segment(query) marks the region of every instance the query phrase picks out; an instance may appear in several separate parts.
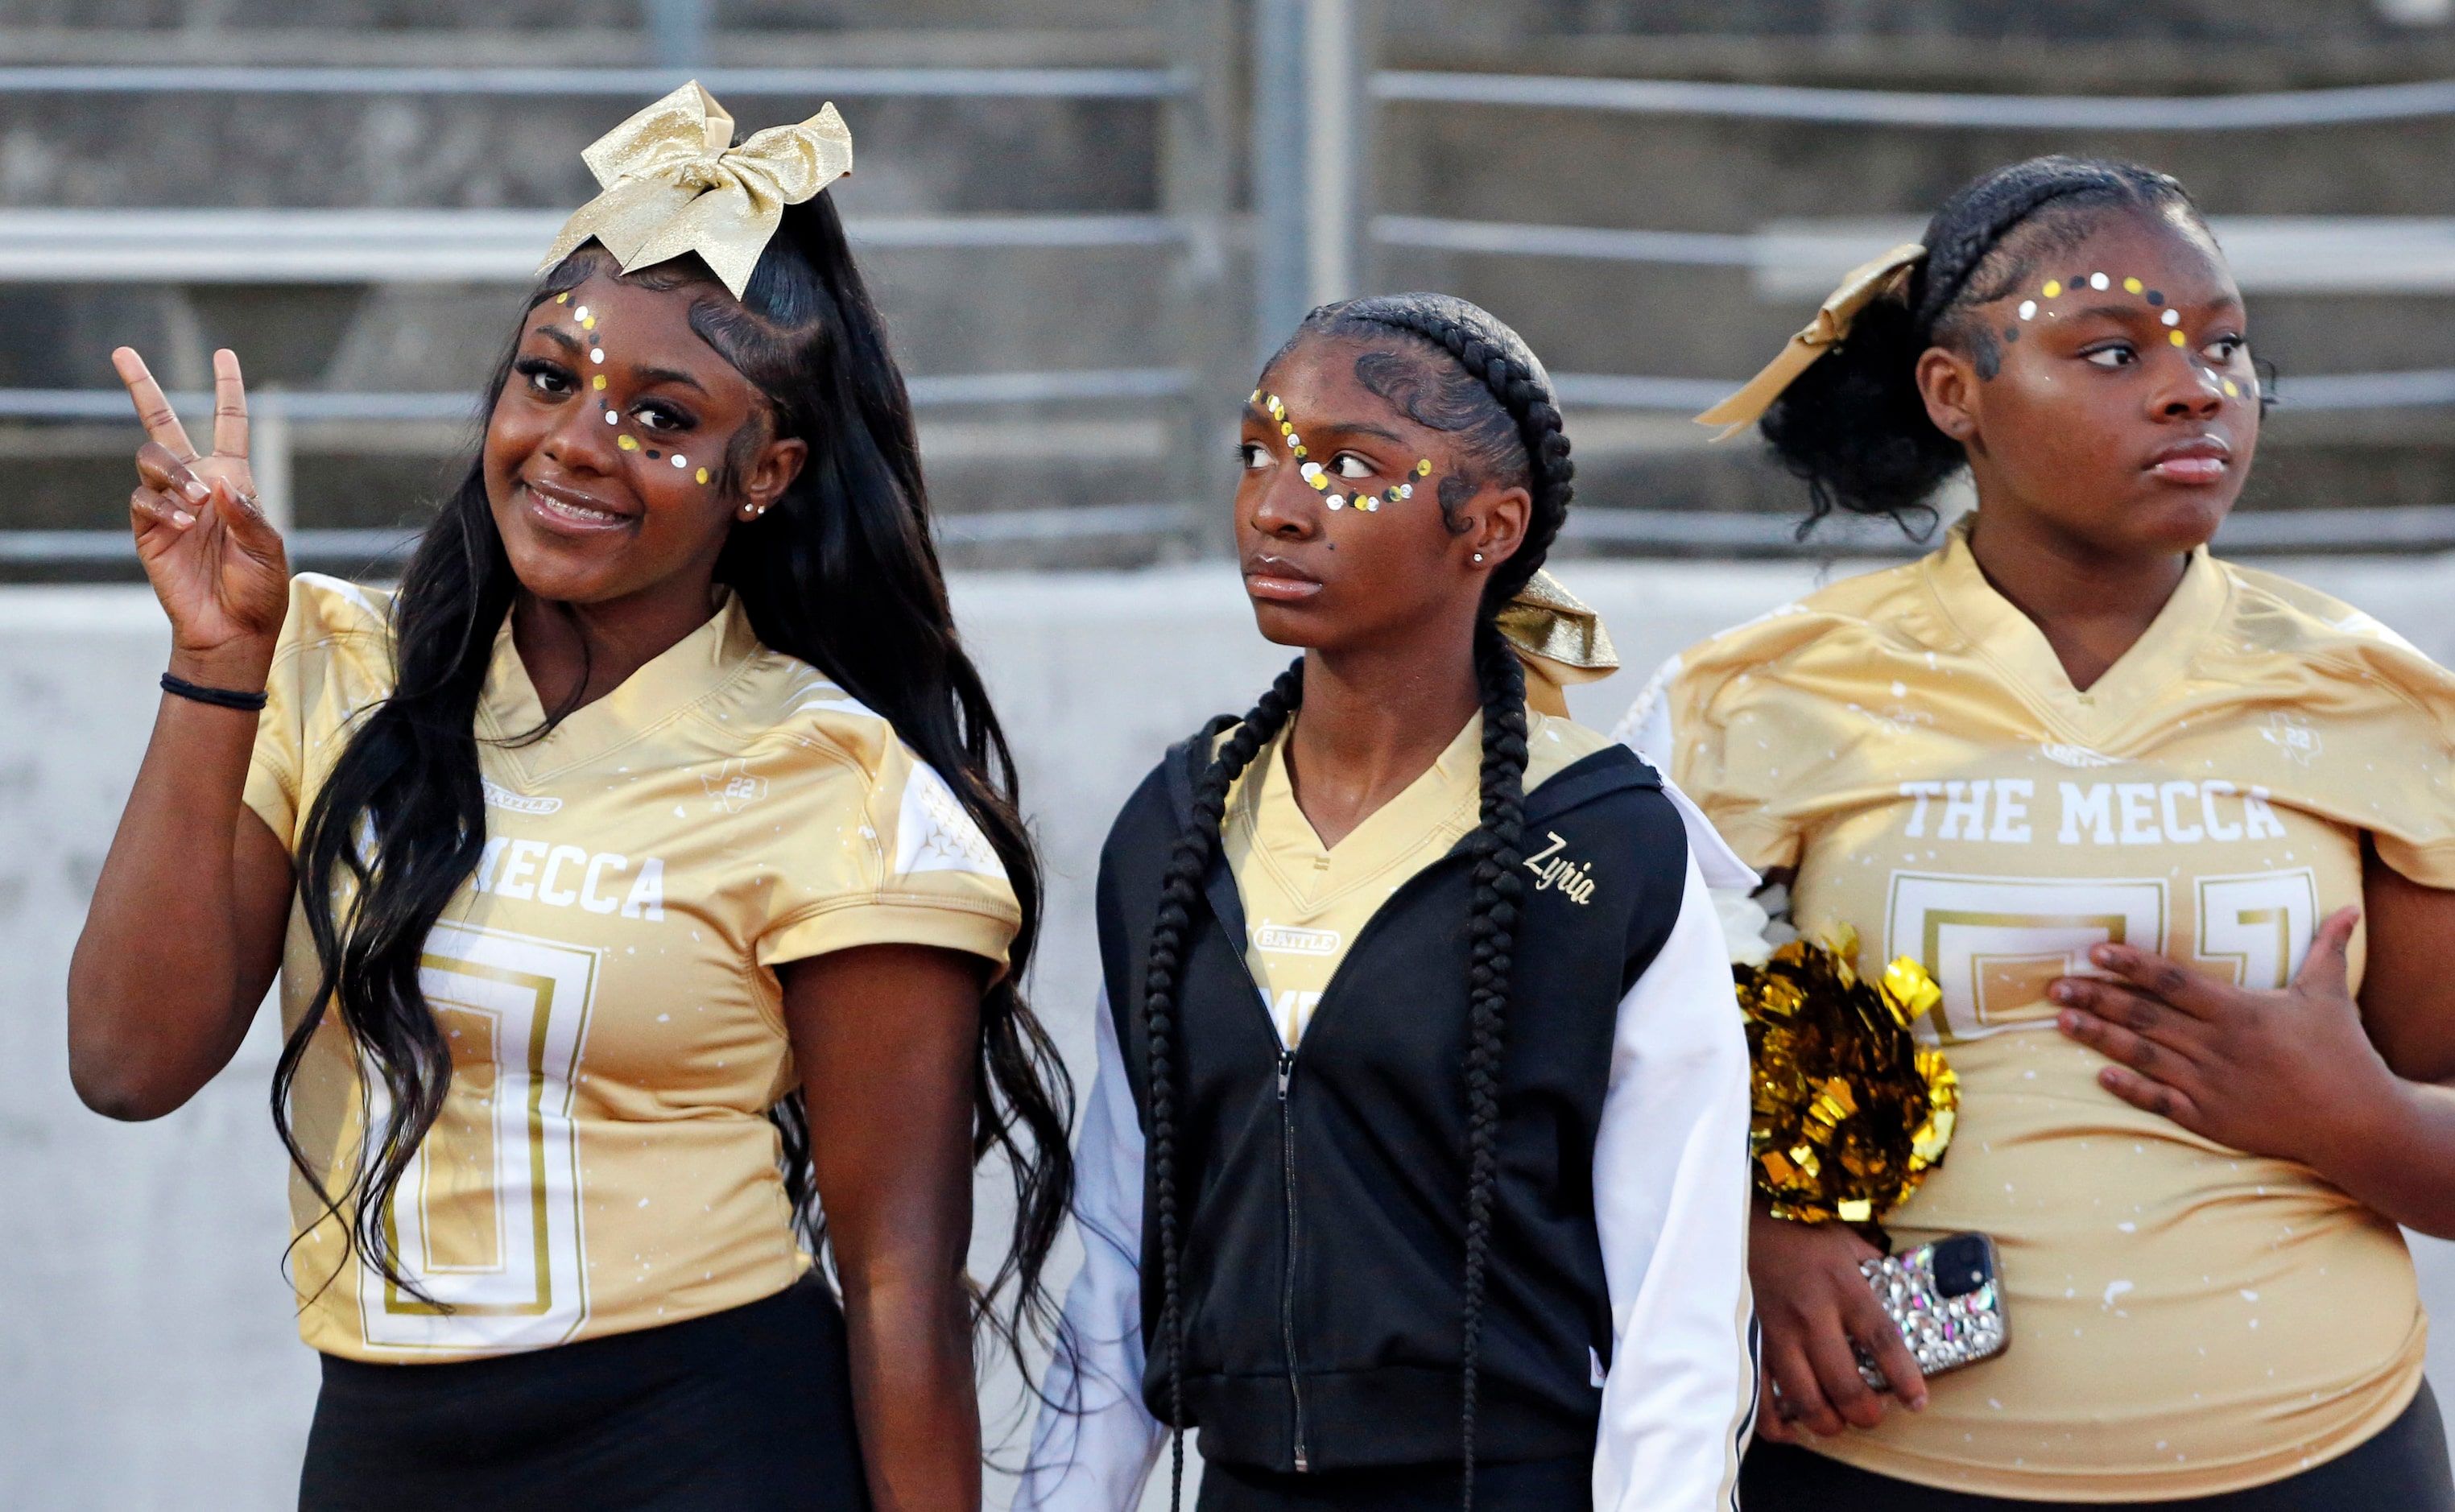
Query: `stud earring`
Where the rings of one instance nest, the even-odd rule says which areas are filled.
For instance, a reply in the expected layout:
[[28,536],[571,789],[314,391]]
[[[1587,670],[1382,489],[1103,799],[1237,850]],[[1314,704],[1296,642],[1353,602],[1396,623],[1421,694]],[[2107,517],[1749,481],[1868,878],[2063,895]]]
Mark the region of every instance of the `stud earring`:
[[1472,554],[1472,560],[1478,564],[1484,561],[1484,554],[1477,552]]

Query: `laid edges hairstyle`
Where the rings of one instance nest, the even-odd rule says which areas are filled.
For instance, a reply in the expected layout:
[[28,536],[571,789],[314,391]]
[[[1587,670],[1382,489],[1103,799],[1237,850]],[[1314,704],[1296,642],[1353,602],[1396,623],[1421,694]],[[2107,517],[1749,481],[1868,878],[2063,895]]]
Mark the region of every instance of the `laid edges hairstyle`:
[[[1522,666],[1492,618],[1540,569],[1572,498],[1570,448],[1545,371],[1514,331],[1469,302],[1442,294],[1411,293],[1352,300],[1313,310],[1271,363],[1307,338],[1334,335],[1370,344],[1356,363],[1359,381],[1422,423],[1457,435],[1469,465],[1494,481],[1527,487],[1533,503],[1523,545],[1487,579],[1472,650],[1483,715],[1480,824],[1465,844],[1475,862],[1470,924],[1469,1045],[1463,1075],[1469,1110],[1465,1247],[1462,1259],[1462,1499],[1470,1512],[1473,1503],[1479,1356],[1495,1183],[1499,1082],[1522,882],[1519,876],[1528,728]],[[1160,1338],[1167,1384],[1172,1508],[1181,1505],[1184,1467],[1182,1209],[1176,1166],[1176,1030],[1181,977],[1233,784],[1302,704],[1304,661],[1299,657],[1233,728],[1195,783],[1189,821],[1179,835],[1164,879],[1146,962],[1144,1001],[1149,1134],[1146,1149],[1159,1237],[1162,1289]],[[1464,528],[1454,513],[1474,491],[1471,482],[1463,494],[1445,488],[1438,499],[1452,531]]]
[[[908,394],[828,193],[789,208],[738,303],[691,257],[626,275],[655,288],[707,284],[690,324],[765,394],[775,433],[809,440],[809,460],[791,487],[756,521],[735,524],[716,564],[765,647],[809,663],[890,722],[899,736],[945,779],[997,853],[1023,910],[1006,972],[982,1001],[973,1118],[973,1157],[1006,1154],[1017,1208],[1008,1250],[989,1281],[974,1285],[972,1326],[1021,1356],[1027,1338],[1062,1332],[1042,1272],[1071,1205],[1073,1086],[1060,1055],[1021,992],[1037,940],[1043,892],[1040,866],[1017,807],[1015,763],[982,680],[958,637],[934,546]],[[346,1216],[345,1250],[325,1285],[355,1257],[412,1296],[424,1296],[399,1261],[383,1221],[415,1152],[438,1117],[453,1071],[448,1046],[417,982],[423,940],[477,864],[487,831],[474,721],[497,635],[518,590],[485,493],[481,459],[474,459],[413,553],[393,603],[395,691],[360,717],[306,818],[298,850],[300,904],[322,971],[308,1010],[287,1037],[271,1089],[274,1123],[294,1166],[317,1191],[327,1218]],[[335,1011],[350,1039],[361,1089],[379,1082],[387,1112],[344,1174],[321,1171],[291,1122],[292,1091],[316,1033]],[[824,1227],[811,1173],[805,1099],[798,1090],[772,1110],[796,1223],[815,1254],[823,1254]],[[544,275],[525,310],[615,269],[611,256],[588,243]],[[509,351],[497,366],[481,413],[489,417],[512,370]]]

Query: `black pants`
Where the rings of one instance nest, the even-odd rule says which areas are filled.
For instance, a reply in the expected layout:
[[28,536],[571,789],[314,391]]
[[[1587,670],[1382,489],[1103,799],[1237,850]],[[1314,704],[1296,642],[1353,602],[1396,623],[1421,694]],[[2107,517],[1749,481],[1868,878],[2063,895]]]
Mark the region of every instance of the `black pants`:
[[[2446,1442],[2435,1396],[2425,1381],[2411,1405],[2385,1428],[2355,1448],[2315,1468],[2265,1485],[2207,1497],[2127,1505],[2153,1506],[2172,1512],[2455,1512]],[[1860,1470],[1805,1449],[1758,1440],[1741,1467],[1741,1502],[1747,1512],[2017,1512],[2049,1504],[1933,1488]]]
[[[1196,1512],[1329,1512],[1337,1508],[1359,1512],[1451,1512],[1460,1503],[1461,1473],[1458,1464],[1369,1469],[1289,1475],[1206,1462]],[[1572,1512],[1591,1506],[1591,1457],[1477,1465],[1476,1505],[1480,1512]]]
[[298,1496],[301,1512],[432,1512],[436,1509],[583,1508],[591,1512],[865,1512],[868,1502],[851,1406],[843,1319],[829,1291],[814,1277],[756,1303],[672,1325],[505,1357],[456,1363],[369,1364],[327,1356]]

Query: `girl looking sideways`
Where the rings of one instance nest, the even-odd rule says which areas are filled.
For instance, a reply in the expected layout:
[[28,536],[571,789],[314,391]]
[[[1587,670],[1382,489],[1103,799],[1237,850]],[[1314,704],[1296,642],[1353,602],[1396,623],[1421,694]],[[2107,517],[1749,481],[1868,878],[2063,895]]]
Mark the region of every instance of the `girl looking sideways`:
[[[1788,883],[1794,922],[1812,937],[1854,928],[1869,958],[1917,958],[1943,990],[1919,1033],[1941,1038],[1961,1089],[1950,1157],[1887,1221],[1897,1246],[1975,1230],[1997,1241],[2012,1346],[2003,1357],[1923,1381],[1858,1270],[1876,1251],[1849,1226],[1755,1219],[1750,1254],[1772,1395],[1743,1484],[1751,1512],[1984,1509],[2052,1501],[2255,1509],[2453,1506],[2438,1409],[2422,1377],[2425,1324],[2398,1223],[2455,1234],[2455,985],[2435,958],[2455,932],[2455,679],[2358,611],[2279,577],[2215,560],[2205,548],[2246,480],[2264,404],[2242,297],[2201,212],[2175,179],[2132,166],[2047,156],[1989,172],[1947,200],[1922,239],[1848,286],[1755,391],[1770,442],[1826,509],[1910,517],[1964,465],[1978,505],[1923,561],[1841,583],[1682,654],[1631,716],[1637,748],[1658,755],[1744,858]],[[1889,1399],[1860,1379],[1854,1342],[1879,1361]]]
[[[1025,1314],[1069,1193],[1066,1081],[1015,985],[1028,960],[1039,889],[998,724],[948,618],[903,387],[823,186],[850,167],[850,138],[833,111],[731,149],[732,120],[693,84],[623,124],[586,154],[607,192],[568,224],[485,397],[483,443],[391,592],[288,571],[281,541],[253,502],[238,360],[219,353],[213,453],[198,456],[134,352],[116,354],[148,432],[132,508],[139,554],[174,630],[166,697],[75,955],[69,996],[72,1074],[88,1104],[123,1119],[172,1112],[230,1060],[278,967],[285,1031],[273,1113],[291,1154],[300,1323],[325,1372],[302,1481],[301,1507],[967,1508],[981,1496],[971,1335],[996,1320],[964,1279],[975,1160],[997,1146],[1015,1160],[1020,1213],[1002,1281]],[[813,1265],[823,1243],[842,1303]]]
[[1558,660],[1582,661],[1558,587],[1535,576],[1571,500],[1569,450],[1542,367],[1512,331],[1465,301],[1415,293],[1317,309],[1268,367],[1243,415],[1235,530],[1246,586],[1264,637],[1304,653],[1243,719],[1220,718],[1168,754],[1120,815],[1104,851],[1098,896],[1105,987],[1097,1016],[1100,1068],[1080,1151],[1085,1264],[1065,1303],[1077,1355],[1056,1368],[1018,1507],[1125,1512],[1173,1428],[1200,1431],[1203,1509],[1458,1506],[1698,1509],[1729,1507],[1752,1403],[1751,1326],[1744,1280],[1746,1052],[1706,881],[1754,881],[1624,748],[1527,705],[1525,670],[1500,621]]

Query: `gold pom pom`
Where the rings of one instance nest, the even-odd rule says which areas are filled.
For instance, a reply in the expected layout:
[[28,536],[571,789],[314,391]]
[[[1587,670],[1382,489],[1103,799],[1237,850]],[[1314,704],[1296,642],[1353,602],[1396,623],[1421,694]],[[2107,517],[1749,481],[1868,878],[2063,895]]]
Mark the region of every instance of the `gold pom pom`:
[[1893,961],[1874,983],[1860,978],[1853,965],[1858,941],[1847,930],[1832,944],[1797,939],[1777,949],[1763,967],[1733,967],[1754,1066],[1751,1146],[1758,1190],[1770,1200],[1775,1217],[1808,1221],[1872,1222],[1908,1198],[1947,1153],[1957,1113],[1958,1083],[1938,1049],[1917,1044],[1909,1026],[1940,999],[1940,990],[1920,964],[1905,957]]

